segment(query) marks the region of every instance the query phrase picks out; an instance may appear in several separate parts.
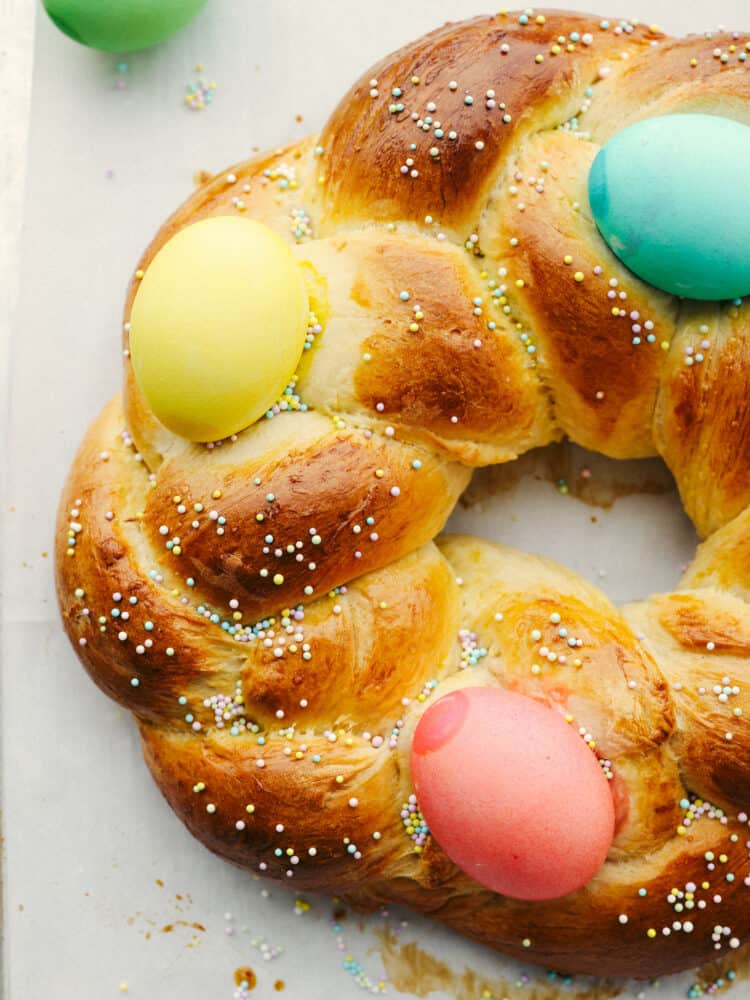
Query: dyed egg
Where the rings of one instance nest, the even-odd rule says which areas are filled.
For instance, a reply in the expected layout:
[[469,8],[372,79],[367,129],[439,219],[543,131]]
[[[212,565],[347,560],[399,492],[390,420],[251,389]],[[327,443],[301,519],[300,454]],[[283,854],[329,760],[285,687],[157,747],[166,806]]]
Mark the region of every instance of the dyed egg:
[[127,52],[152,46],[182,28],[205,4],[208,0],[44,0],[45,9],[56,26],[71,38],[87,46],[108,51]]
[[557,712],[525,696],[497,688],[479,687],[456,690],[438,700],[424,713],[415,731],[411,756],[412,779],[419,806],[434,839],[457,866],[478,883],[498,893],[527,901],[559,898],[583,886],[596,874],[607,856],[614,834],[614,805],[610,787],[594,754]]
[[611,250],[628,268],[649,284],[678,296],[703,300],[731,299],[750,294],[750,257],[747,242],[750,225],[750,201],[747,197],[748,164],[750,160],[750,127],[730,119],[705,114],[676,114],[643,120],[617,133],[601,149],[594,160],[588,178],[589,201],[595,222]]
[[130,319],[130,349],[136,380],[157,418],[174,433],[194,441],[218,440],[254,423],[276,402],[294,374],[303,351],[309,307],[304,275],[288,245],[267,226],[240,217],[224,216],[200,221],[180,231],[163,246],[150,263],[136,295]]

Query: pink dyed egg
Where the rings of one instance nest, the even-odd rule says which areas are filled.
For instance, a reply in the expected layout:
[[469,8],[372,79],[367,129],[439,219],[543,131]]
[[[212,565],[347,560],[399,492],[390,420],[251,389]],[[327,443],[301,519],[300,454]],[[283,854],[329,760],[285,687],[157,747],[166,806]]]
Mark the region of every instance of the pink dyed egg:
[[501,894],[529,901],[562,897],[586,884],[604,863],[614,835],[614,807],[609,785],[593,752],[557,712],[525,696],[497,688],[477,687],[457,690],[439,699],[424,714],[415,731],[411,757],[412,778],[419,806],[435,840],[456,865],[477,882]]

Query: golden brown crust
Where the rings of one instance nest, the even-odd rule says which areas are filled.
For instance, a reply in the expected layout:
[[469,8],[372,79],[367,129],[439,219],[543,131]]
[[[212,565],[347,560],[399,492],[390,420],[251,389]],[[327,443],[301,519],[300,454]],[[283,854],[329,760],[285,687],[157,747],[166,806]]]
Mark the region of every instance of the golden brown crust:
[[[156,573],[154,555],[143,543],[140,514],[149,485],[147,472],[131,447],[122,441],[122,410],[117,399],[110,402],[83,442],[61,497],[56,540],[56,573],[63,623],[90,675],[108,695],[144,718],[173,722],[183,715],[177,700],[180,695],[206,683],[225,684],[241,661],[226,635],[217,629],[207,632],[205,619],[173,593],[177,581],[163,565]],[[79,526],[76,545],[71,549],[68,540],[70,523]]]
[[478,232],[484,252],[507,273],[503,280],[515,316],[534,341],[540,374],[549,387],[556,420],[567,436],[586,447],[623,459],[655,454],[651,425],[663,362],[662,342],[670,340],[678,312],[675,300],[640,281],[615,259],[599,234],[588,207],[586,179],[598,146],[581,140],[573,131],[544,131],[525,143],[510,182],[498,190]]
[[212,602],[228,611],[228,601],[237,600],[244,620],[251,622],[283,606],[305,602],[369,570],[381,566],[431,539],[443,526],[468,478],[463,468],[438,461],[422,449],[355,429],[338,430],[315,419],[316,435],[309,441],[301,424],[313,422],[313,414],[301,414],[294,417],[297,437],[287,451],[252,449],[249,431],[243,437],[244,453],[234,454],[232,444],[201,458],[199,445],[163,462],[157,482],[146,501],[144,528],[155,551],[164,550],[168,541],[179,537],[179,555],[171,559],[177,571],[199,581]]
[[[529,18],[527,26],[520,23],[516,14],[477,18],[458,24],[448,24],[404,47],[365,73],[340,103],[321,134],[325,165],[324,220],[328,228],[344,220],[405,220],[420,222],[428,215],[467,238],[501,168],[516,143],[530,131],[564,120],[577,110],[577,99],[596,74],[598,62],[615,47],[636,50],[654,36],[643,27],[620,39],[602,34],[595,17],[547,10]],[[446,137],[436,139],[434,130],[420,128],[418,122],[430,117],[441,122]],[[598,34],[596,46],[567,41],[569,34]],[[550,52],[560,35],[566,36],[566,43],[557,57]],[[488,91],[495,91],[495,106],[487,108]],[[410,158],[414,163],[405,174],[400,171]],[[371,96],[371,80],[376,80],[376,97]],[[439,156],[431,156],[430,149],[439,149]]]
[[677,641],[682,647],[691,651],[714,651],[742,656],[750,654],[750,633],[747,623],[736,612],[744,612],[744,607],[730,611],[717,608],[713,602],[709,607],[703,595],[675,594],[663,600],[664,609],[659,618],[660,623]]
[[402,558],[390,574],[384,571],[361,578],[346,591],[346,601],[335,596],[311,606],[304,620],[304,640],[315,652],[310,661],[298,660],[292,668],[287,657],[279,657],[273,647],[253,645],[243,670],[243,688],[256,714],[271,721],[280,709],[286,719],[299,712],[300,699],[306,702],[302,721],[322,726],[380,728],[383,718],[397,719],[403,708],[404,687],[417,692],[439,671],[441,665],[451,654],[460,625],[455,582],[450,568],[432,545]]
[[739,514],[750,502],[750,324],[747,307],[703,305],[688,311],[678,329],[663,376],[655,424],[657,446],[677,478],[685,508],[701,534],[707,535]]
[[680,584],[686,587],[714,587],[720,590],[728,590],[747,600],[750,600],[750,508],[746,508],[742,513],[718,530],[699,546],[694,560]]
[[597,99],[586,114],[586,128],[598,143],[603,143],[616,131],[644,118],[676,112],[698,112],[720,114],[750,123],[750,108],[748,101],[746,68],[742,56],[748,34],[714,31],[682,38],[661,37],[657,50],[629,51],[627,59],[620,59],[599,85]]
[[748,641],[750,637],[750,607],[734,596],[705,590],[653,597],[642,607],[633,607],[647,644],[663,662],[669,662],[673,679],[673,695],[679,723],[674,737],[674,746],[686,785],[714,801],[747,810],[750,803],[750,698],[747,686]]
[[[233,862],[303,888],[334,890],[364,908],[399,900],[509,954],[562,970],[648,977],[693,965],[750,938],[750,610],[750,428],[747,306],[682,305],[626,272],[599,237],[588,209],[584,182],[595,151],[614,129],[649,114],[711,109],[750,121],[750,85],[731,36],[667,40],[655,29],[557,11],[449,24],[386,59],[354,86],[318,137],[240,164],[201,187],[163,226],[138,265],[142,271],[176,230],[209,215],[248,213],[290,240],[307,276],[319,334],[299,369],[300,411],[263,420],[227,441],[201,447],[179,440],[157,422],[137,388],[128,357],[128,321],[139,278],[134,275],[125,308],[125,397],[109,404],[81,446],[61,500],[56,547],[58,591],[65,628],[94,681],[138,718],[148,764],[173,809],[208,847]],[[577,727],[611,778],[617,832],[607,861],[591,883],[562,900],[528,904],[485,891],[456,869],[432,838],[418,851],[401,818],[410,795],[409,752],[415,726],[429,699],[462,686],[504,685],[547,704]],[[596,588],[552,563],[464,537],[433,542],[475,466],[507,459],[564,434],[613,456],[664,455],[699,531],[712,532],[678,590],[617,611]]]
[[[369,359],[360,361],[354,375],[354,387],[361,402],[372,410],[434,440],[458,438],[492,444],[510,457],[556,438],[544,389],[528,364],[520,341],[510,330],[488,330],[484,290],[457,251],[448,254],[437,245],[419,255],[401,241],[374,245],[361,262],[352,296],[378,316],[379,323],[362,346]],[[406,290],[410,300],[404,305],[399,301],[400,289]],[[393,302],[401,304],[400,316],[393,307]]]
[[[188,736],[145,724],[141,726],[146,761],[170,804],[191,830],[209,848],[226,859],[285,881],[290,877],[301,889],[333,885],[353,892],[363,877],[376,875],[382,864],[382,852],[368,849],[381,844],[372,837],[379,832],[389,845],[403,843],[397,811],[385,816],[380,807],[394,787],[394,759],[385,751],[375,752],[360,741],[333,760],[328,756],[319,764],[310,763],[316,749],[325,752],[327,741],[324,737],[308,738],[308,759],[292,763],[279,746],[261,749],[218,733],[199,742]],[[363,852],[357,860],[347,850],[349,842]],[[353,791],[362,799],[362,806],[349,806]]]
[[[719,844],[709,822],[705,828],[671,843],[638,863],[607,867],[606,879],[596,878],[583,890],[554,903],[527,904],[492,894],[459,877],[440,888],[423,888],[417,881],[402,879],[395,890],[375,884],[363,886],[349,901],[371,908],[394,898],[445,923],[461,933],[496,949],[502,940],[502,951],[523,961],[562,971],[572,967],[587,974],[652,978],[658,968],[660,976],[699,964],[707,954],[715,956],[714,942],[706,943],[703,933],[696,931],[713,907],[711,890],[698,889],[695,898],[706,903],[706,910],[678,910],[668,901],[675,887],[682,887],[707,873],[712,886],[732,912],[732,932],[739,942],[750,935],[750,915],[742,900],[742,890],[707,871],[706,852],[715,852],[720,843],[727,859],[720,867],[734,872],[744,870],[745,858],[741,844],[748,828],[734,825],[723,828]],[[648,902],[652,923],[637,916],[645,898]],[[721,953],[728,951],[730,936],[722,936]],[[693,926],[691,931],[675,930],[674,924]]]

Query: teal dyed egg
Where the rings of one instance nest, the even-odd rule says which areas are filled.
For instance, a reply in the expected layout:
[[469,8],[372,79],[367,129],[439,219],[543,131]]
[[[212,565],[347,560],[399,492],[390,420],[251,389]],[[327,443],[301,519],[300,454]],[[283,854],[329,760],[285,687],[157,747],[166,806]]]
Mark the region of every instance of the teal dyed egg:
[[70,37],[87,46],[107,51],[127,52],[149,47],[161,41],[181,28],[204,6],[207,0],[44,0],[45,9],[57,27]]
[[635,274],[655,287],[682,297],[703,300],[725,300],[750,295],[750,198],[747,193],[750,176],[750,127],[730,119],[705,114],[676,114],[643,120],[617,133],[604,145],[594,160],[588,178],[589,201],[596,225],[613,253]]

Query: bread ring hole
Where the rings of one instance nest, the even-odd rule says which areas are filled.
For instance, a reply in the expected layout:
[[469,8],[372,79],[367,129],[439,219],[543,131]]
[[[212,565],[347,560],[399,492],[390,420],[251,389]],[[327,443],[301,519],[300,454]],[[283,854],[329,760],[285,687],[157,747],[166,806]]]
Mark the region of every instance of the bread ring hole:
[[673,478],[661,459],[616,460],[581,448],[568,440],[526,453],[513,462],[477,470],[448,523],[447,531],[473,534],[562,562],[596,584],[617,604],[644,597],[653,592],[674,590],[685,566],[695,554],[698,537],[682,506]]

